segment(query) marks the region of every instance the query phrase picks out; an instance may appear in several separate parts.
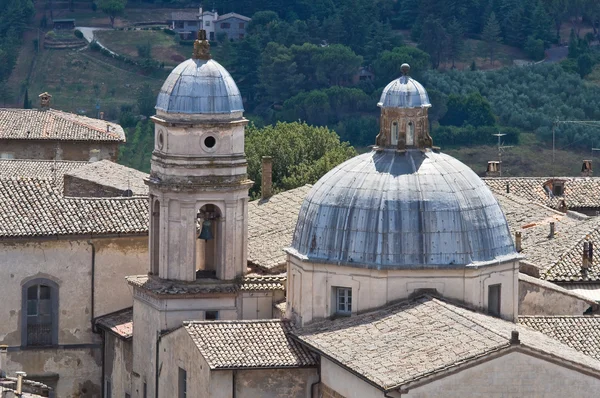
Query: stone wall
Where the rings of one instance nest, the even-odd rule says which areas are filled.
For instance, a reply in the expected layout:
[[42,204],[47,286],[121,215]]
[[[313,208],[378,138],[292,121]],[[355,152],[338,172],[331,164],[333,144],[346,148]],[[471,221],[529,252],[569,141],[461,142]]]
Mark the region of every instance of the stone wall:
[[[96,160],[101,160],[108,159],[116,162],[118,158],[118,151],[119,143],[114,142],[74,141],[31,140],[0,140],[0,155],[17,159],[65,160],[78,161],[89,161],[92,157],[96,157]],[[96,153],[90,153],[91,149],[100,151]]]
[[127,392],[131,397],[141,396],[138,391],[132,391],[132,364],[133,360],[132,353],[132,340],[124,340],[110,333],[104,333],[105,355],[104,359],[105,373],[105,378],[104,382],[110,381],[114,397],[124,397]]
[[313,368],[294,368],[290,369],[236,370],[235,377],[235,398],[260,398],[264,397],[279,398],[311,398],[310,391],[311,385],[318,380],[317,370]]
[[112,187],[98,184],[92,181],[86,180],[69,175],[64,175],[64,183],[63,190],[64,196],[77,197],[120,197],[124,196],[124,191],[115,187]]
[[[3,273],[0,279],[0,299],[3,303],[3,320],[0,324],[0,344],[9,345],[7,372],[11,376],[16,370],[25,370],[33,379],[52,385],[46,378],[57,379],[57,397],[93,397],[84,391],[97,391],[101,382],[101,338],[92,331],[92,319],[132,305],[131,293],[124,279],[126,275],[144,273],[147,267],[147,236],[134,237],[58,240],[41,240],[31,241],[17,240],[0,242],[0,263]],[[20,348],[25,344],[22,340],[22,284],[37,278],[46,279],[58,285],[58,346],[50,348]],[[94,304],[92,309],[92,247],[91,242],[95,248],[94,293]]]
[[594,302],[571,292],[554,284],[526,275],[521,274],[519,278],[519,315],[582,315],[591,307],[598,307]]

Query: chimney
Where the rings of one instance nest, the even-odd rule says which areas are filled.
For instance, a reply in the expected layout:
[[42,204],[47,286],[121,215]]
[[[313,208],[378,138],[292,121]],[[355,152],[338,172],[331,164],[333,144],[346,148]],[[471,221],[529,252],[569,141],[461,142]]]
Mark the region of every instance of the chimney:
[[0,345],[0,377],[5,377],[6,374],[3,367],[4,367],[7,361],[6,359],[8,346],[6,345]]
[[486,175],[486,177],[498,177],[500,176],[499,167],[499,161],[488,161]]
[[592,176],[592,160],[583,160],[581,171],[581,176],[586,177]]
[[516,231],[518,232],[515,232],[515,245],[517,253],[522,251],[522,234],[520,231]]
[[104,113],[102,110],[99,114],[100,119],[103,120],[104,118]]
[[585,241],[583,245],[582,262],[582,269],[586,270],[588,269],[590,265],[589,258],[589,242],[587,241]]
[[17,384],[16,393],[17,397],[21,397],[22,396],[22,392],[23,378],[27,376],[26,372],[20,371],[16,371],[18,372],[15,372],[17,376]]
[[515,345],[520,344],[519,333],[517,330],[512,330],[511,333],[510,343],[511,345]]
[[510,186],[508,181],[506,184],[506,193],[510,193]]
[[555,222],[550,222],[550,232],[548,238],[552,239],[553,237],[554,239],[555,231]]
[[593,242],[591,241],[589,242],[588,251],[588,260],[590,268],[592,265],[593,267]]
[[38,96],[40,100],[40,107],[42,110],[46,110],[50,108],[50,101],[52,97],[48,92],[44,92]]
[[262,179],[261,188],[261,199],[269,199],[272,195],[272,157],[268,156],[262,156],[262,164],[261,181]]

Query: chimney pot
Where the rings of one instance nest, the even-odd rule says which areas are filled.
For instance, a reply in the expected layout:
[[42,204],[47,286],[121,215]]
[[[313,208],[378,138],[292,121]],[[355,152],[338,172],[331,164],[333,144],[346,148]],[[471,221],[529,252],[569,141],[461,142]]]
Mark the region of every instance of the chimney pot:
[[49,109],[50,107],[50,101],[52,97],[52,95],[47,92],[44,92],[38,96],[40,100],[40,105],[41,109]]
[[261,199],[269,199],[272,195],[272,157],[268,156],[262,156],[261,187]]
[[511,345],[515,345],[520,344],[519,333],[517,330],[513,330],[512,332],[511,330],[511,336],[510,343]]
[[500,176],[499,169],[499,162],[497,161],[488,161],[486,175],[488,177],[498,177]]
[[22,390],[23,378],[27,376],[26,372],[20,371],[16,371],[18,372],[15,372],[17,376],[17,384],[16,395],[19,397],[23,396],[22,395]]
[[555,232],[555,222],[550,222],[550,232],[548,237],[551,239],[554,238]]
[[516,232],[515,233],[515,245],[517,253],[522,251],[522,232],[518,231]]
[[589,242],[587,241],[585,241],[583,245],[582,262],[582,268],[585,269],[589,268],[589,250],[590,252],[589,246]]

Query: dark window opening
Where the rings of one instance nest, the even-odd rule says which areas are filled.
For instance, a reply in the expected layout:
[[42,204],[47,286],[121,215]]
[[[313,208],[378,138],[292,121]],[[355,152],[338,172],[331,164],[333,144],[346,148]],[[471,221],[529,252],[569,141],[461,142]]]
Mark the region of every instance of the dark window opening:
[[180,368],[179,369],[179,373],[178,392],[178,397],[181,398],[186,398],[187,396],[187,373],[184,369]]
[[348,288],[338,287],[336,290],[336,314],[341,315],[350,315],[352,311],[352,289]]
[[501,284],[497,284],[488,286],[488,313],[493,316],[499,317],[501,314]]
[[218,320],[219,316],[219,312],[217,311],[206,311],[205,314],[205,320]]
[[23,311],[24,315],[23,320],[22,345],[27,346],[49,346],[58,344],[58,324],[57,320],[58,314],[58,287],[54,282],[43,280],[30,281],[30,282],[23,286]]
[[221,23],[221,28],[224,29],[229,29],[230,27],[230,23]]

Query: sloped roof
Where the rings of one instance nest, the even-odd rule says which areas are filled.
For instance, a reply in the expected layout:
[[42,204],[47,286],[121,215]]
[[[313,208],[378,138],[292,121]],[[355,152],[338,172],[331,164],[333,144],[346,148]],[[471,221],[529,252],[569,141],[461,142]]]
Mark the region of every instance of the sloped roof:
[[384,390],[395,389],[403,385],[507,348],[511,346],[511,331],[518,331],[521,346],[600,372],[600,362],[561,343],[543,334],[520,325],[469,310],[432,297],[425,296],[413,300],[391,305],[379,310],[350,317],[318,322],[293,332],[298,339],[349,370],[361,375],[374,385]]
[[572,297],[588,303],[592,305],[596,303],[593,299],[579,292],[575,291],[571,289],[567,289],[554,283],[534,277],[519,272],[519,281],[528,283],[536,285],[543,288],[553,290],[563,295]]
[[44,110],[0,108],[0,139],[27,140],[50,140],[73,141],[125,142],[125,133],[120,125],[103,120],[86,117],[51,109]]
[[87,163],[83,166],[66,172],[65,175],[88,181],[98,185],[114,188],[124,191],[130,189],[134,195],[148,195],[148,187],[144,183],[144,179],[148,177],[148,174],[142,172],[116,163],[109,160],[103,160],[97,162]]
[[127,234],[148,233],[148,197],[118,198],[76,198],[64,197],[49,180],[30,178],[14,177],[0,180],[0,237],[38,237],[60,235],[101,234]]
[[286,263],[286,255],[282,248],[290,246],[301,206],[312,185],[304,185],[304,186],[276,194],[266,200],[256,200],[249,203],[248,216],[248,262],[268,271]]
[[285,290],[285,285],[287,278],[287,274],[288,273],[284,272],[279,274],[274,275],[270,275],[248,274],[244,276],[240,285],[240,290],[251,291],[262,291]]
[[231,12],[232,13],[227,13],[219,16],[217,20],[219,22],[231,18],[236,18],[247,22],[251,20],[251,18],[247,17],[237,13]]
[[[600,208],[600,177],[513,177],[511,178],[482,178],[494,192],[502,192],[506,193],[507,183],[509,187],[510,193],[535,202],[546,205],[553,208],[557,208],[562,199],[568,208]],[[564,193],[560,196],[549,195],[545,190],[543,186],[546,182],[553,179],[564,181]]]
[[589,316],[583,315],[581,316],[519,316],[519,323],[538,331],[578,351],[596,359],[600,361],[600,316]]
[[288,321],[282,320],[240,320],[236,321],[196,321],[184,322],[185,329],[191,337],[212,370],[219,369],[273,368],[290,368],[315,366],[317,362],[316,356],[289,336],[292,327]]
[[8,159],[0,159],[0,179],[15,177],[31,177],[39,179],[46,179],[52,181],[58,191],[62,192],[64,174],[85,166],[90,163],[86,161],[64,161],[42,160]]
[[96,324],[101,327],[111,332],[124,339],[130,339],[133,335],[133,306],[125,309],[96,318]]

